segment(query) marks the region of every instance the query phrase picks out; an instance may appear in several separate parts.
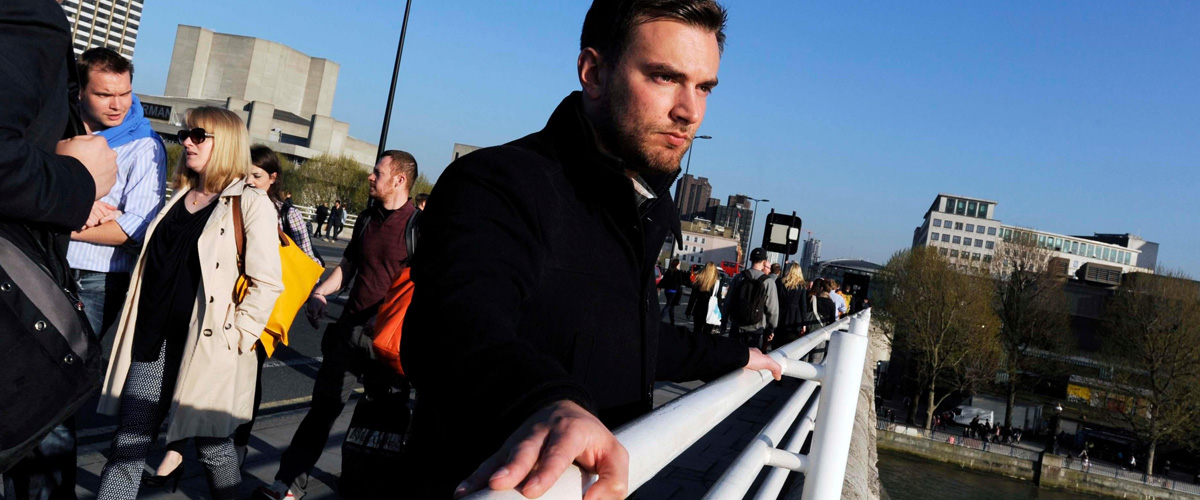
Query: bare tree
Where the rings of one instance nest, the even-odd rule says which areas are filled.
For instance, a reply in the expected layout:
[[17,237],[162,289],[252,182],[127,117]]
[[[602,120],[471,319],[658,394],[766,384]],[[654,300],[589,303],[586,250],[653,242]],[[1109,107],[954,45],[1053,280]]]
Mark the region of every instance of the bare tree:
[[1028,233],[1017,232],[1018,237],[999,243],[990,267],[993,280],[993,306],[1000,323],[999,339],[1003,352],[1001,368],[1007,375],[1004,426],[1011,426],[1017,391],[1021,388],[1021,378],[1034,369],[1041,371],[1052,364],[1030,354],[1032,350],[1059,351],[1065,346],[1069,323],[1068,299],[1063,287],[1067,278],[1051,268],[1052,251],[1048,248],[1039,247],[1034,240],[1019,236]]
[[997,340],[997,321],[990,305],[991,294],[985,278],[958,272],[932,248],[918,247],[895,253],[883,270],[884,290],[880,309],[883,319],[893,325],[893,346],[909,354],[913,363],[918,392],[909,412],[909,419],[915,419],[917,400],[922,393],[927,397],[927,406],[924,427],[931,428],[935,409],[953,392],[971,392],[982,383],[995,377],[999,348]]
[[1144,443],[1148,443],[1147,474],[1152,474],[1157,446],[1161,443],[1186,439],[1192,435],[1200,418],[1200,285],[1180,272],[1158,269],[1157,274],[1141,273],[1125,274],[1118,290],[1105,309],[1103,329],[1104,347],[1114,367],[1113,391],[1128,403],[1115,413],[1127,423]]

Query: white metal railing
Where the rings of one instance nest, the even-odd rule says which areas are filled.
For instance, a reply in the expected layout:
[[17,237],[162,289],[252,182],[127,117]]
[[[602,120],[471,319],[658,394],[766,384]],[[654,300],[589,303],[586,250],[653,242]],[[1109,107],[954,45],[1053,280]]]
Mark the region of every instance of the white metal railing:
[[[806,474],[803,495],[804,500],[840,498],[842,489],[867,349],[870,314],[869,309],[823,328],[772,352],[770,356],[783,366],[784,375],[806,380],[784,406],[725,472],[704,498],[709,499],[742,499],[764,466],[773,468],[756,493],[755,499],[777,498],[790,470]],[[630,456],[628,485],[631,492],[644,484],[773,380],[769,371],[737,370],[699,388],[618,429],[614,434]],[[578,500],[597,477],[571,466],[542,498],[549,500]],[[518,500],[526,498],[515,490],[494,491],[486,490],[468,496],[468,500]],[[826,342],[828,346],[823,363],[812,364],[799,360]],[[811,430],[813,434],[809,455],[798,454]],[[791,427],[797,427],[791,438],[781,449],[778,443]]]

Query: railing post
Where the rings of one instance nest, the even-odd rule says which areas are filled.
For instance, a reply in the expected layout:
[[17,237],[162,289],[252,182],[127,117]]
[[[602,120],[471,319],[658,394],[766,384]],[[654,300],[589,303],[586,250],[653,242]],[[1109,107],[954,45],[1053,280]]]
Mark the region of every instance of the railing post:
[[808,500],[841,498],[849,451],[866,354],[869,345],[868,330],[871,313],[868,309],[851,318],[849,332],[834,332],[831,337],[826,359],[825,377],[819,399],[820,412],[817,416],[810,453],[810,469],[806,475],[802,499]]

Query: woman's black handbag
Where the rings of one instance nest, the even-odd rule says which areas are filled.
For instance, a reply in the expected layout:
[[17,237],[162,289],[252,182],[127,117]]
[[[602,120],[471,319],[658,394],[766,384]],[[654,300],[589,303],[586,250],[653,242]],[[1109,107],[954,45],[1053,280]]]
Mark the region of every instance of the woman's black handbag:
[[395,483],[388,478],[395,478],[403,468],[404,445],[410,421],[409,390],[393,390],[376,395],[367,395],[358,400],[342,448],[342,472],[338,482],[339,495],[344,498],[382,498],[380,488],[393,488]]

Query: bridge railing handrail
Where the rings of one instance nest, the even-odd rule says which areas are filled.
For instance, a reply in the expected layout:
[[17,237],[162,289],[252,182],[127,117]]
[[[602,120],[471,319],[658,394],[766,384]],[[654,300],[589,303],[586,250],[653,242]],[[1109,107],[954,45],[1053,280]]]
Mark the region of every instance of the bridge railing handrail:
[[[630,454],[628,491],[632,492],[648,481],[686,450],[754,396],[773,379],[768,370],[754,371],[739,369],[705,385],[621,427],[614,434]],[[821,380],[823,387],[839,377],[847,379],[841,383],[843,395],[835,401],[827,401],[833,391],[824,387],[820,392],[820,405],[823,413],[830,413],[828,421],[819,414],[810,454],[815,456],[823,447],[830,458],[814,458],[808,462],[826,464],[826,472],[808,472],[830,477],[823,480],[806,480],[805,498],[820,498],[809,494],[809,485],[836,480],[836,491],[840,492],[844,478],[845,464],[866,350],[866,333],[871,311],[866,310],[853,316],[844,318],[773,351],[770,356],[784,366],[785,374],[811,380],[826,377],[829,359],[838,357],[834,351],[837,342],[831,342],[825,364],[813,365],[798,360],[837,335],[846,337],[857,335],[854,348],[845,348],[851,357],[858,357],[857,364],[843,363],[842,370],[853,373],[848,376],[844,373]],[[596,477],[572,466],[542,498],[549,500],[579,499]],[[518,500],[526,498],[514,490],[495,491],[485,490],[469,496],[468,500]],[[804,398],[811,410],[800,419],[800,429],[812,428],[812,418],[819,403]],[[763,460],[753,471],[747,485],[757,476],[763,465],[780,465]],[[812,394],[816,381],[802,384],[798,391]],[[796,453],[772,446],[778,456]],[[844,401],[852,397],[847,418]],[[818,445],[822,431],[830,436]],[[798,415],[792,413],[787,428]],[[839,414],[827,409],[842,407]],[[747,491],[743,489],[736,497],[741,498]],[[848,326],[857,332],[844,331]],[[795,449],[803,445],[802,439]],[[738,467],[736,461],[730,468]]]

